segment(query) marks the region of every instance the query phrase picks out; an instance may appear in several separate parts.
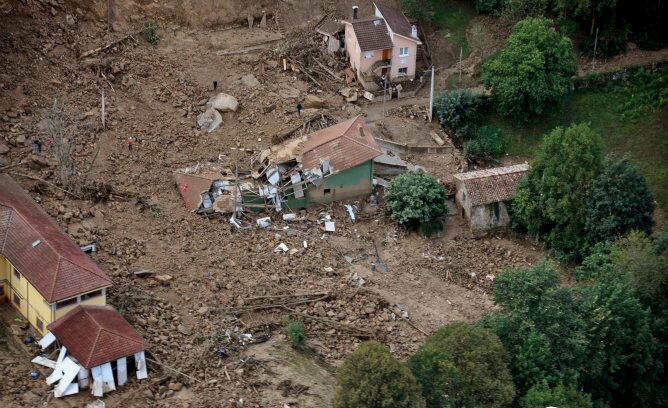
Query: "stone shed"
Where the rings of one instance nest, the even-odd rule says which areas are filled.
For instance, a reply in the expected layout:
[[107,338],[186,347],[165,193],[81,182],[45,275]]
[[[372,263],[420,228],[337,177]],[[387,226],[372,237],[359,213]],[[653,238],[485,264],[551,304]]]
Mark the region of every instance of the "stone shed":
[[472,230],[483,230],[498,227],[503,227],[509,225],[510,219],[507,209],[506,202],[513,198],[520,182],[526,175],[529,168],[528,163],[456,174],[454,176],[456,191],[456,202],[462,213],[462,216],[468,220]]

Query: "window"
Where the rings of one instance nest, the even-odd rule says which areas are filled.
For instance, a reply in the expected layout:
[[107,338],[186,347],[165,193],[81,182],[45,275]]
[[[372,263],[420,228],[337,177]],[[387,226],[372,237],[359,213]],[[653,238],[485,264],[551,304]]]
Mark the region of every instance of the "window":
[[326,195],[331,194],[331,189],[327,188],[325,189],[324,190],[324,194]]
[[14,293],[13,296],[13,301],[16,306],[20,307],[21,305],[21,299],[17,293]]
[[407,47],[401,47],[399,51],[399,55],[402,57],[408,56],[409,54],[409,48]]
[[84,301],[88,299],[89,299],[103,295],[102,294],[102,289],[100,289],[100,290],[88,293],[85,294],[81,296],[81,300]]
[[4,297],[5,293],[4,292],[4,285],[0,284],[0,297]]
[[41,319],[37,318],[36,319],[36,324],[37,328],[41,331],[43,331],[43,323]]
[[13,269],[13,273],[16,279],[20,280],[21,278],[21,276],[19,272],[15,269]]
[[73,298],[59,302],[56,305],[56,309],[61,309],[63,308],[77,303],[77,297]]
[[370,52],[365,52],[364,56],[366,60],[367,59],[370,59],[374,57],[374,52],[372,51]]
[[403,76],[407,75],[407,68],[399,68],[398,72],[399,76]]

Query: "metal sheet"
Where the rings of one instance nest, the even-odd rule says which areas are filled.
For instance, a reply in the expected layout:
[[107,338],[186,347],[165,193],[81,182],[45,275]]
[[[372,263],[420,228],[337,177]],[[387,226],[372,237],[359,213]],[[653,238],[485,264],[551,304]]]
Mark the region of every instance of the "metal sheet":
[[76,383],[71,383],[65,390],[62,394],[61,396],[66,396],[75,394],[79,392],[79,385],[75,382]]
[[55,365],[54,371],[47,377],[46,382],[49,386],[62,378],[63,374],[62,365],[65,358],[65,355],[67,351],[66,347],[63,346],[60,350],[58,358]]
[[124,357],[117,359],[117,377],[118,385],[120,386],[124,385],[127,381],[127,359]]
[[102,371],[103,392],[108,392],[116,390],[112,368],[110,363],[105,363],[100,366]]
[[44,349],[51,345],[56,339],[54,335],[50,332],[47,332],[47,333],[43,338],[38,341],[38,343],[42,349]]
[[[54,391],[54,396],[57,398],[63,396],[68,388],[72,383],[72,382],[77,375],[81,367],[71,359],[66,357],[63,361],[62,366],[63,375],[59,382]],[[77,391],[78,393],[78,384],[74,384],[77,385]]]
[[77,377],[78,377],[78,382],[79,386],[81,389],[88,388],[89,384],[89,370],[86,369],[80,365],[80,370]]
[[37,356],[31,360],[31,362],[37,364],[54,369],[55,369],[56,365],[56,361],[47,359],[46,357],[41,356]]
[[144,352],[142,351],[143,352],[135,353],[134,357],[135,359],[135,365],[137,369],[137,379],[139,380],[148,378],[146,361]]
[[96,366],[91,369],[91,374],[93,378],[93,384],[91,392],[94,396],[98,397],[102,397],[104,393],[103,392],[103,388],[102,371],[101,366]]
[[295,198],[303,198],[304,196],[303,188],[301,184],[300,184],[302,180],[300,175],[298,172],[297,174],[293,174],[290,178],[293,185],[293,187]]

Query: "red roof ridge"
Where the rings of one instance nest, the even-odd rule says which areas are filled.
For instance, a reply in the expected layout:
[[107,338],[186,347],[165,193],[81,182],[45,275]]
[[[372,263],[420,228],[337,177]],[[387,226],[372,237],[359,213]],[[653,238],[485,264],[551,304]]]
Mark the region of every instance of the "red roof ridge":
[[[355,137],[348,135],[344,135],[343,137],[350,140],[355,143],[368,148],[371,150],[378,152],[382,155],[382,151],[378,148],[376,148],[367,144],[363,143],[360,141],[355,139]],[[372,137],[374,136],[372,135],[371,135]]]

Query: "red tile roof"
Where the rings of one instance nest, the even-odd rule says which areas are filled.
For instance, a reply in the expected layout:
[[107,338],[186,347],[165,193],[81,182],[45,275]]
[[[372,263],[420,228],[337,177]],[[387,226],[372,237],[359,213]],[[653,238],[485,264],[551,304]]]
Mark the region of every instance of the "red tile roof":
[[0,174],[0,254],[4,255],[14,266],[37,290],[47,302],[52,303],[111,285],[112,281],[59,227],[56,223],[9,175]]
[[380,12],[386,22],[394,33],[410,38],[417,41],[419,41],[411,36],[412,32],[411,24],[406,17],[402,12],[396,9],[382,5],[374,3],[376,7]]
[[466,189],[466,193],[472,206],[484,205],[499,202],[506,201],[514,197],[520,182],[525,176],[529,168],[529,164],[521,164],[510,166],[455,174],[454,178],[458,185],[460,182]]
[[143,338],[134,329],[116,310],[109,306],[79,305],[65,315],[49,325],[48,328],[62,345],[66,347],[71,355],[82,365],[88,369],[122,357],[130,356],[146,349],[146,344]]
[[368,18],[351,20],[350,23],[351,23],[361,51],[363,52],[376,50],[391,49],[393,45],[388,29],[384,20],[379,17],[372,17]]
[[287,141],[280,147],[275,159],[278,164],[295,159],[302,162],[306,169],[319,167],[321,160],[329,160],[333,172],[346,170],[361,164],[383,154],[380,148],[376,142],[370,129],[361,115],[310,134],[297,144],[292,140]]

